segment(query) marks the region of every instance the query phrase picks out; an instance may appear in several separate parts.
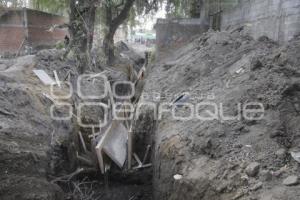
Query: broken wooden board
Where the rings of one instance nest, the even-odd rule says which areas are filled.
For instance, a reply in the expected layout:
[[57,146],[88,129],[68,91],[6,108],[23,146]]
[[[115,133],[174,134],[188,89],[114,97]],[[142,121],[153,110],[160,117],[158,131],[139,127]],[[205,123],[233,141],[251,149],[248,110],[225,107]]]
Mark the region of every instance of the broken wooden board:
[[127,130],[122,123],[118,122],[111,128],[111,129],[106,139],[105,143],[103,147],[103,151],[121,168],[123,167],[127,157],[127,138],[128,132]]
[[102,136],[96,147],[96,151],[100,167],[102,173],[105,173],[104,166],[103,156],[103,152],[108,156],[110,157],[113,162],[114,162],[121,168],[123,167],[126,160],[127,152],[127,144],[128,132],[127,130],[121,122],[117,121],[112,121],[111,125],[110,126],[105,132]]
[[57,83],[43,70],[33,70],[33,71],[38,78],[42,81],[44,85],[52,85]]

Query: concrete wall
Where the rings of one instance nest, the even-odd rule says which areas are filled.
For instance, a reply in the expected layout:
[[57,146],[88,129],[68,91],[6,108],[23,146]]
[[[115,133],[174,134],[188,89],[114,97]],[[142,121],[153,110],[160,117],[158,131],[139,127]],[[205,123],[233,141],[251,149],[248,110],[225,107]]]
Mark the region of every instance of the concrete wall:
[[239,4],[233,8],[223,11],[222,15],[221,24],[221,29],[226,29],[230,27],[235,27],[245,25],[248,30],[254,38],[257,38],[264,35],[274,40],[281,42],[281,43],[289,40],[293,38],[293,36],[300,33],[300,0],[240,0]]
[[156,31],[156,42],[157,50],[158,54],[172,50],[181,46],[185,44],[195,37],[195,35],[199,35],[208,30],[208,23],[204,21],[197,19],[159,19],[155,27]]
[[53,45],[57,42],[63,40],[68,33],[67,29],[56,29],[52,32],[48,31],[52,25],[57,24],[63,24],[67,22],[65,18],[60,16],[50,14],[34,10],[26,9],[16,9],[12,10],[8,10],[0,14],[0,54],[9,53],[17,53],[24,41],[24,45],[36,48],[40,46],[46,46]]

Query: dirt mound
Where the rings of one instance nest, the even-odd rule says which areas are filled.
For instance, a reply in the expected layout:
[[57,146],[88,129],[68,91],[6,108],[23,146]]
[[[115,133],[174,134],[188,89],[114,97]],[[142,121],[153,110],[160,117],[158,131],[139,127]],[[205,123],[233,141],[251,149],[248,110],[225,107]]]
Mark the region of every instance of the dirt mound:
[[[184,103],[190,103],[193,107],[171,105],[163,107],[169,111],[163,111],[162,118],[157,121],[155,133],[155,156],[154,191],[156,199],[210,199],[222,200],[235,199],[299,199],[300,191],[296,181],[291,188],[283,184],[284,179],[291,175],[300,176],[298,163],[290,156],[290,152],[299,152],[300,117],[299,113],[300,89],[300,38],[296,38],[284,46],[280,46],[266,37],[262,37],[256,41],[238,30],[230,32],[208,32],[188,45],[174,52],[173,55],[153,66],[145,87],[143,103],[157,101],[162,105],[166,103],[174,103],[175,99]],[[187,120],[181,120],[171,115],[173,107],[177,115],[186,119],[193,113],[192,118]],[[246,115],[245,104],[248,109],[261,109],[254,114]],[[145,127],[139,129],[148,129],[149,123],[145,123]],[[248,105],[254,101],[256,105]],[[160,92],[160,99],[156,96]]]
[[0,166],[1,170],[0,175],[0,199],[64,199],[62,191],[57,185],[48,182],[49,176],[57,175],[61,173],[66,169],[63,156],[64,142],[72,128],[70,122],[59,122],[50,118],[49,109],[53,102],[44,95],[46,93],[50,94],[49,87],[44,86],[32,71],[36,64],[36,56],[26,56],[8,61],[1,61],[6,65],[5,70],[0,72]]

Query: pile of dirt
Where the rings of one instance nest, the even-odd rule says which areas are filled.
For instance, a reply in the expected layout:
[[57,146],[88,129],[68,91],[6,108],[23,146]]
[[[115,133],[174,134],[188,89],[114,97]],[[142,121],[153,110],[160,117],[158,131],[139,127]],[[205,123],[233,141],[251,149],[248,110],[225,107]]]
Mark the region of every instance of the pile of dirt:
[[72,129],[71,123],[66,121],[56,121],[50,118],[49,109],[53,102],[43,94],[50,94],[49,87],[44,86],[32,71],[36,65],[36,56],[26,56],[11,60],[1,60],[1,65],[5,66],[0,72],[0,166],[1,170],[0,175],[0,199],[64,199],[63,193],[59,186],[48,181],[51,176],[55,176],[61,173],[67,173],[68,165],[66,162],[65,142]]
[[[171,113],[173,107],[176,114],[185,118],[192,113],[190,107],[173,104],[168,106],[163,106],[164,110],[160,121],[151,115],[152,106],[144,108],[143,113],[148,113],[148,117],[141,120],[145,125],[140,127],[140,131],[151,130],[155,134],[154,177],[154,189],[155,199],[192,199],[221,200],[240,199],[247,200],[252,199],[275,200],[288,199],[295,200],[300,198],[300,186],[297,179],[300,175],[299,170],[299,163],[289,154],[299,152],[300,148],[300,38],[296,38],[285,45],[281,46],[265,37],[255,40],[240,30],[234,30],[230,32],[208,32],[153,66],[147,80],[142,103],[155,102],[161,106],[165,103],[172,103],[176,100],[194,105],[201,103],[199,107],[194,107],[194,113],[198,113],[198,118],[194,115],[191,119],[185,120],[176,119]],[[245,117],[246,110],[242,106],[255,102],[250,108],[264,108],[263,114],[257,110],[253,118]]]

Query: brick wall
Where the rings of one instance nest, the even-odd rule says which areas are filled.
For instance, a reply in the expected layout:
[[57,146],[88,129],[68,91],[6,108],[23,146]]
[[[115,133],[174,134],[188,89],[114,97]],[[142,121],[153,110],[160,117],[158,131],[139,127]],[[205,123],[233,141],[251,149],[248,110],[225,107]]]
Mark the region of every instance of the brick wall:
[[49,31],[52,25],[58,25],[63,24],[67,22],[66,18],[59,16],[46,13],[34,10],[26,9],[26,14],[23,9],[18,9],[14,10],[9,10],[4,13],[0,16],[0,54],[7,52],[16,53],[20,47],[24,39],[26,38],[26,45],[30,46],[34,48],[42,46],[47,46],[56,44],[58,41],[62,41],[68,33],[67,29],[56,29],[52,32]]
[[56,29],[52,32],[48,31],[52,25],[58,25],[62,24],[67,23],[67,22],[66,18],[60,16],[48,14],[48,13],[33,11],[35,10],[28,10],[27,14],[28,16],[28,25],[29,41],[30,45],[34,47],[48,45],[52,45],[61,40],[68,34],[67,29]]
[[19,48],[24,39],[24,35],[23,22],[23,13],[18,11],[7,11],[1,14],[0,29],[0,53],[11,52],[16,52]]
[[17,52],[17,51],[22,43],[24,38],[24,31],[22,28],[10,27],[4,27],[6,28],[0,27],[0,54],[8,52]]

